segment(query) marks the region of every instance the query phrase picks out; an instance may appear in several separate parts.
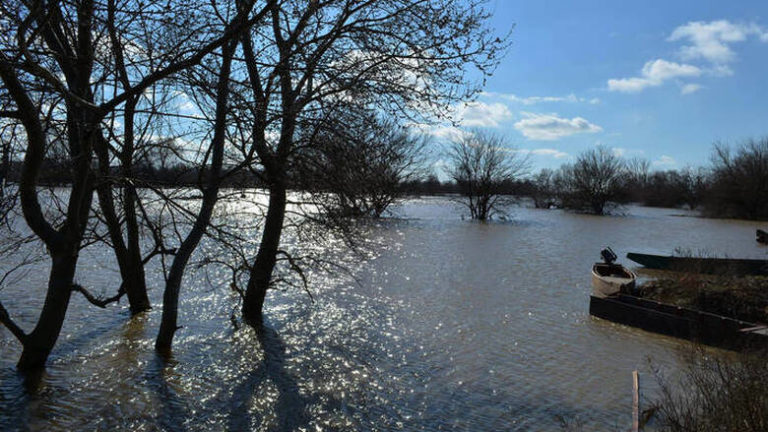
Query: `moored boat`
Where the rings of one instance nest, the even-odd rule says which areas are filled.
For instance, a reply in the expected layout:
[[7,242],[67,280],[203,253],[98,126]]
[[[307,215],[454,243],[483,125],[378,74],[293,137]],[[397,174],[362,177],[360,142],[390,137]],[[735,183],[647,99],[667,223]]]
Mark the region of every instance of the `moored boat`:
[[669,304],[625,294],[603,298],[591,295],[589,311],[590,315],[617,323],[639,328],[648,331],[684,339],[711,346],[733,350],[758,349],[768,348],[768,326],[756,323],[742,321],[728,317]]
[[615,295],[621,292],[629,293],[635,287],[636,275],[631,271],[622,265],[615,263],[616,255],[609,247],[601,251],[603,262],[595,263],[592,268],[592,277],[593,295],[603,298]]
[[594,263],[592,270],[592,277],[593,295],[600,297],[608,297],[623,292],[629,292],[635,287],[636,277],[634,273],[620,264],[606,263]]
[[648,268],[653,269],[668,270],[682,272],[712,274],[731,275],[735,276],[740,275],[764,275],[768,274],[768,261],[759,259],[702,258],[665,256],[635,253],[628,253],[627,258]]

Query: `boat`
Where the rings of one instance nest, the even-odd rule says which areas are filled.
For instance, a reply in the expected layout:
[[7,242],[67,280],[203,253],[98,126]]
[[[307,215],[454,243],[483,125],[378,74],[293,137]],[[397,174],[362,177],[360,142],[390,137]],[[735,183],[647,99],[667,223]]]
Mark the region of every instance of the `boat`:
[[614,295],[620,292],[630,292],[634,289],[636,280],[636,275],[631,271],[622,265],[615,263],[616,255],[609,247],[601,251],[603,262],[595,263],[592,268],[592,277],[593,295],[601,297],[606,297]]
[[747,322],[728,317],[642,298],[628,294],[621,293],[608,297],[590,296],[589,314],[595,317],[656,333],[675,337],[711,346],[732,350],[764,349],[768,347],[768,326],[756,323]]
[[[590,297],[589,314],[595,317],[656,333],[671,336],[721,348],[736,350],[768,348],[768,325],[743,321],[728,317],[639,297],[635,293],[636,274],[615,262],[616,256],[609,247],[600,252],[604,262],[594,264],[592,270],[592,280],[593,290]],[[640,254],[629,253],[628,258],[635,260]],[[666,261],[644,261],[659,265]],[[647,257],[669,258],[650,255]]]
[[665,256],[635,253],[628,253],[627,258],[648,268],[653,269],[668,270],[682,272],[727,275],[768,275],[768,261],[759,259],[702,258]]
[[759,243],[764,244],[768,244],[768,232],[765,231],[757,228],[756,233],[756,241]]
[[592,270],[592,275],[593,295],[604,297],[610,296],[620,292],[629,292],[635,287],[636,275],[631,271],[620,264],[606,263],[594,263]]

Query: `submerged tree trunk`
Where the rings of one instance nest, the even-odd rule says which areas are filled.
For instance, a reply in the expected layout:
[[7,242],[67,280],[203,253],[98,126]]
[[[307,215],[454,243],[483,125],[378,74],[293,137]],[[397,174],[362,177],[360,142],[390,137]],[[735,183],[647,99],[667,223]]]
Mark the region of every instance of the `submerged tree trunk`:
[[44,368],[48,357],[57,340],[63,324],[71,295],[74,275],[78,258],[77,253],[69,253],[60,255],[53,255],[47,294],[44,305],[36,326],[33,331],[26,336],[21,357],[17,365],[20,370],[27,371]]
[[[122,281],[119,290],[127,295],[132,316],[152,308],[148,296],[144,269],[141,257],[135,201],[135,189],[131,187],[124,190],[123,209],[128,241],[123,239],[123,226],[117,212],[113,192],[116,186],[111,179],[108,142],[100,136],[96,148],[101,177],[97,191],[100,205],[108,231],[121,276]],[[133,136],[133,119],[137,98],[126,101],[124,148],[120,158],[123,177],[123,182],[130,182],[132,157],[134,149]]]
[[4,198],[6,182],[10,172],[10,151],[11,153],[10,144],[11,146],[10,140],[6,142],[2,142],[2,147],[0,151],[2,151],[2,155],[0,155],[0,198]]
[[279,182],[270,188],[270,199],[260,246],[254,263],[251,269],[242,310],[243,317],[250,325],[261,326],[263,319],[262,315],[264,303],[276,262],[285,215],[287,198],[286,186]]
[[211,161],[206,187],[203,193],[202,204],[190,231],[180,246],[173,260],[164,291],[162,320],[154,348],[162,355],[166,357],[170,355],[174,335],[178,328],[178,307],[181,284],[188,261],[202,238],[209,223],[217,200],[220,184],[226,134],[226,117],[228,109],[229,81],[232,60],[237,43],[236,38],[225,45],[222,51],[222,64],[219,73],[216,91],[216,111],[213,136],[210,143]]
[[[112,195],[112,186],[102,179],[102,184],[97,188],[99,200],[117,261],[122,281],[120,288],[128,297],[131,313],[134,315],[150,309],[150,304],[147,293],[143,267],[140,256],[136,258],[139,251],[128,247],[123,239],[122,226],[116,212]],[[138,244],[133,244],[134,248],[138,248]],[[126,218],[130,217],[126,211]]]

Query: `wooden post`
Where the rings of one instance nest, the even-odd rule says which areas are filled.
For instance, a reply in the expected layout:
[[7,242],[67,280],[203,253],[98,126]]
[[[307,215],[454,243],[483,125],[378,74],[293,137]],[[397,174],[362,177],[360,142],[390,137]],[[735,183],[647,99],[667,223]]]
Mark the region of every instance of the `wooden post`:
[[639,375],[637,370],[632,372],[633,380],[633,403],[632,426],[632,432],[639,432]]

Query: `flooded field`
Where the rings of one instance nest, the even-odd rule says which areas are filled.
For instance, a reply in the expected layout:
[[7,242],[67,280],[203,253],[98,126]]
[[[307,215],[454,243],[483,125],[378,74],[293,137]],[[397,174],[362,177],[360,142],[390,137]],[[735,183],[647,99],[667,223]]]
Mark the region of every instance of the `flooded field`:
[[[677,248],[730,257],[764,258],[768,250],[753,241],[758,223],[694,218],[680,210],[628,207],[623,216],[595,217],[553,210],[513,209],[511,221],[483,224],[460,220],[461,209],[444,198],[411,199],[394,210],[397,217],[369,226],[366,234],[375,244],[367,259],[341,252],[336,259],[352,270],[357,281],[342,275],[314,274],[311,287],[315,303],[300,288],[272,292],[268,298],[267,331],[259,335],[237,323],[238,296],[228,288],[227,275],[190,274],[184,285],[174,361],[166,366],[151,349],[159,323],[162,280],[160,272],[149,272],[154,310],[130,321],[125,302],[102,311],[75,295],[62,334],[46,372],[33,389],[14,369],[21,348],[6,329],[0,328],[0,430],[154,430],[187,431],[210,430],[468,430],[558,430],[562,420],[579,420],[587,430],[625,430],[631,413],[631,371],[639,368],[651,388],[648,360],[674,371],[683,342],[594,319],[588,315],[589,271],[601,248],[609,245],[622,257],[629,251],[670,254]],[[0,291],[4,304],[26,329],[34,324],[47,275],[43,264],[20,283]],[[116,288],[118,278],[110,251],[94,249],[84,251],[77,281],[108,292]]]

